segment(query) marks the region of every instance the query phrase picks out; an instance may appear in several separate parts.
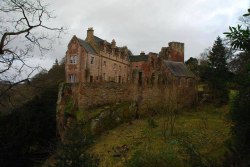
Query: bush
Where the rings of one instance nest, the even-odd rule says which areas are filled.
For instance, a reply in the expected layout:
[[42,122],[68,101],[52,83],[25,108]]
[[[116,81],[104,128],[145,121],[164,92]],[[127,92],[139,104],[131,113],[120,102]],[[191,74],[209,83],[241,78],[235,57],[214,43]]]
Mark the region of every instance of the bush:
[[64,141],[59,147],[56,157],[56,166],[59,167],[83,167],[81,166],[87,167],[89,166],[94,167],[98,165],[98,161],[94,159],[89,155],[86,153],[86,149],[91,143],[91,136],[87,136],[85,132],[81,129],[83,129],[81,125],[74,122],[72,124],[66,132]]
[[[36,97],[22,106],[14,109],[12,113],[4,116],[0,117],[0,163],[2,167],[9,166],[23,166],[27,167],[42,163],[54,150],[54,146],[56,145],[56,120],[55,115],[56,107],[57,91],[56,87],[52,87],[46,89],[41,95]],[[13,158],[15,159],[13,162]]]
[[242,164],[246,163],[250,166],[250,159],[249,161],[250,155],[250,146],[249,148],[250,142],[250,121],[249,123],[250,117],[249,111],[250,107],[250,89],[245,89],[245,91],[240,91],[240,92],[233,101],[230,113],[231,118],[234,124],[233,128],[232,129],[233,135],[232,144],[232,148],[236,154],[239,160]]

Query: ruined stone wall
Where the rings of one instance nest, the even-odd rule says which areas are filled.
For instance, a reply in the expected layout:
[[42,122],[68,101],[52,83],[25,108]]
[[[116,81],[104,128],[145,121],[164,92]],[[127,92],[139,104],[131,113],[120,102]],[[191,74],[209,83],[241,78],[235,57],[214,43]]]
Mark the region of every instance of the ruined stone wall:
[[81,84],[77,89],[75,86],[75,90],[72,91],[79,95],[77,95],[78,101],[78,106],[80,110],[82,110],[93,107],[125,101],[137,102],[139,100],[143,106],[156,106],[160,104],[164,103],[171,98],[177,98],[179,105],[187,106],[192,103],[195,98],[195,87],[196,86],[192,85],[188,87],[182,86],[184,87],[176,86],[172,85],[164,86],[157,84],[152,85],[150,84],[138,85],[140,84],[120,84],[113,82],[106,82],[104,83],[87,83]]
[[123,101],[127,101],[131,100],[130,93],[130,86],[126,84],[120,84],[113,82],[105,82],[103,83],[83,83],[79,86],[78,101],[78,106],[80,110],[82,110],[96,106],[99,106],[107,104],[120,102]]
[[149,108],[153,108],[160,107],[163,105],[168,105],[169,103],[173,104],[175,103],[178,107],[179,108],[187,107],[192,105],[195,104],[196,100],[196,95],[197,97],[195,85],[189,86],[190,87],[181,86],[177,86],[172,84],[166,85],[161,85],[155,84],[153,85],[143,85],[142,87],[138,86],[130,86],[130,99],[135,102],[139,100],[141,100],[141,105],[142,109]]
[[169,60],[174,61],[180,62],[184,62],[184,43],[176,42],[170,42],[169,45],[169,51],[170,57],[169,55]]
[[180,62],[184,62],[184,43],[176,42],[170,42],[168,47],[162,47],[160,52],[159,55],[161,58],[166,60]]
[[79,111],[85,112],[89,112],[88,109],[108,104],[115,104],[126,101],[131,102],[132,110],[137,106],[140,113],[147,114],[153,110],[157,112],[160,109],[169,105],[176,107],[179,111],[184,107],[189,106],[195,103],[196,99],[196,90],[195,86],[183,87],[185,86],[178,87],[172,84],[168,85],[154,84],[141,85],[137,84],[120,84],[113,82],[107,82],[102,84],[98,83],[72,84],[61,84],[59,88],[58,98],[57,105],[57,125],[58,131],[63,141],[65,131],[72,121],[76,119],[76,112]]

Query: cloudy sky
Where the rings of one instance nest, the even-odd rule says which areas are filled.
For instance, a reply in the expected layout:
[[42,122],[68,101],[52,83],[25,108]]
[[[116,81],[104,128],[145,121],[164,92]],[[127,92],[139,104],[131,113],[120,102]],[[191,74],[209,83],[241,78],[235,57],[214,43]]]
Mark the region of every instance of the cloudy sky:
[[139,54],[142,50],[147,53],[151,51],[158,53],[163,46],[167,46],[169,42],[176,41],[185,43],[185,61],[190,57],[198,57],[203,50],[211,46],[218,35],[223,36],[223,32],[228,31],[228,25],[237,25],[239,16],[245,13],[250,5],[250,0],[45,0],[46,3],[50,4],[50,9],[54,10],[54,14],[58,17],[53,22],[54,25],[67,27],[67,34],[63,34],[61,40],[55,43],[54,50],[50,52],[48,56],[41,61],[40,59],[32,59],[41,62],[40,64],[49,69],[57,57],[59,61],[65,54],[69,40],[75,35],[85,40],[87,27],[93,27],[95,35],[108,41],[115,39],[118,46],[127,46],[135,54]]

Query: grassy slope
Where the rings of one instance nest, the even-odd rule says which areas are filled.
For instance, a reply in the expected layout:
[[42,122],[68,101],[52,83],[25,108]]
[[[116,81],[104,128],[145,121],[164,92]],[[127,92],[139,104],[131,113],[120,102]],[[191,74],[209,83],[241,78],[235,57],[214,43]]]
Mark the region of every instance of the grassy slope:
[[[225,115],[227,112],[227,106],[216,108],[212,106],[207,106],[198,108],[198,112],[190,111],[186,111],[178,115],[176,119],[176,127],[174,136],[168,136],[165,140],[162,134],[163,130],[164,117],[153,117],[157,125],[156,129],[149,126],[147,119],[136,120],[131,123],[125,123],[110,131],[106,132],[97,139],[92,147],[87,151],[100,159],[100,166],[124,166],[126,165],[125,161],[131,158],[137,150],[141,150],[147,152],[149,151],[154,154],[157,154],[161,151],[171,148],[176,155],[184,162],[187,158],[187,156],[183,151],[183,145],[181,141],[185,141],[188,136],[189,143],[193,145],[194,148],[197,148],[198,153],[207,160],[213,161],[214,163],[219,164],[226,150],[224,142],[230,137],[230,128],[231,124],[225,120]],[[114,147],[125,145],[129,146],[129,150],[126,157],[114,157]]]

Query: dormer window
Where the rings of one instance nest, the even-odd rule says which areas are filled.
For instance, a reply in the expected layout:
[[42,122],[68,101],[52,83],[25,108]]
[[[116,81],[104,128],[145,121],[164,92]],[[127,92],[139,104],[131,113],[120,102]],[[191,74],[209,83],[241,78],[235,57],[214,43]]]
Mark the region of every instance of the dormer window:
[[72,64],[76,64],[77,62],[77,55],[73,55],[71,56],[70,57],[70,63]]

